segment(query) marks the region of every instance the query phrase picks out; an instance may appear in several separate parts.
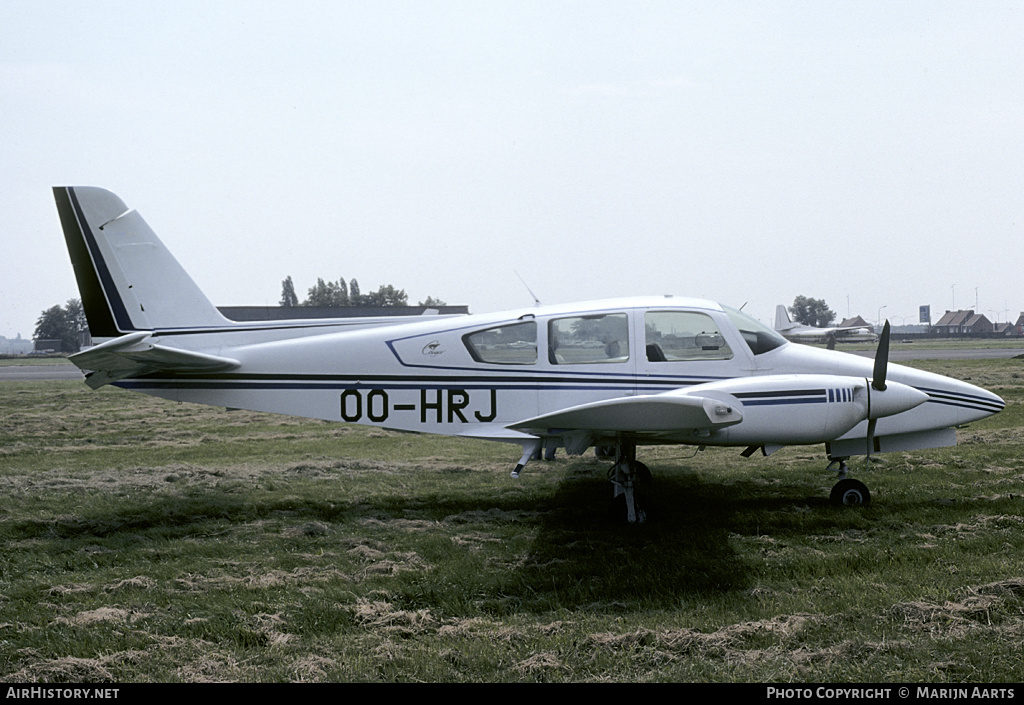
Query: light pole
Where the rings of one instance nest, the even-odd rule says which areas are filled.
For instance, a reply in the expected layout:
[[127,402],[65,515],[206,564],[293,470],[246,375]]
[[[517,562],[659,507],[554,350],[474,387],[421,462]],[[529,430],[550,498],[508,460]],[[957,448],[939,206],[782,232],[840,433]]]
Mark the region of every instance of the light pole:
[[884,305],[880,307],[879,307],[877,316],[876,321],[877,319],[877,324],[880,328],[882,326],[881,315],[881,310],[887,307],[888,306]]

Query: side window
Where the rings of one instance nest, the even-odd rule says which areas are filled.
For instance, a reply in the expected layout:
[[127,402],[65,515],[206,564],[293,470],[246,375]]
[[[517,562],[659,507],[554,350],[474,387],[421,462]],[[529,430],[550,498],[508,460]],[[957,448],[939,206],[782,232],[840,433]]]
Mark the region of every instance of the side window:
[[582,364],[626,362],[629,358],[629,345],[628,322],[626,313],[616,313],[571,317],[552,320],[549,324],[549,359],[552,364]]
[[729,346],[721,335],[715,322],[706,314],[694,312],[650,311],[645,314],[645,333],[646,355],[649,362],[659,362],[732,359],[733,354]]
[[533,320],[484,330],[463,336],[464,343],[474,360],[486,363],[516,365],[534,364],[537,360],[537,324]]

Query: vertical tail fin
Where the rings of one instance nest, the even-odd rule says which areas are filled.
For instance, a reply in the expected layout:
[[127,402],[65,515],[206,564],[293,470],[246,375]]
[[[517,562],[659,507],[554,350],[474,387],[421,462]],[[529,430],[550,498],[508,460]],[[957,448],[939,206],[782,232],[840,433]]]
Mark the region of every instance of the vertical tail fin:
[[785,305],[777,305],[775,318],[774,329],[777,331],[785,331],[794,327],[794,325],[790,318]]
[[110,338],[136,331],[222,327],[233,325],[211,303],[136,211],[128,209],[122,200],[109,191],[92,187],[54,187],[53,192],[91,334],[95,338]]

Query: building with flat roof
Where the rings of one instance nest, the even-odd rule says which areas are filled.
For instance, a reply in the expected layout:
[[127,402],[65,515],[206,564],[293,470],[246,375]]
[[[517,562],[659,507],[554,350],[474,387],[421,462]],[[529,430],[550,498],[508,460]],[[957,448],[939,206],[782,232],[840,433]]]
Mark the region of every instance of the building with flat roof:
[[432,311],[440,315],[469,314],[468,305],[446,305],[433,307],[423,306],[392,306],[374,307],[352,306],[327,307],[309,306],[219,306],[218,310],[227,318],[234,321],[294,320],[299,319],[399,316],[420,316]]

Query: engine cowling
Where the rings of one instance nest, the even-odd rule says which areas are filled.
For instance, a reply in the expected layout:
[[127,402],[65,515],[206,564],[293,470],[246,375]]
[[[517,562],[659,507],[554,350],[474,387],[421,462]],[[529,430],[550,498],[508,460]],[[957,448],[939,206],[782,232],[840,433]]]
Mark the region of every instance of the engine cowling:
[[719,403],[736,405],[742,416],[742,422],[713,432],[715,440],[732,445],[782,445],[823,443],[837,439],[863,421],[894,415],[914,408],[929,399],[925,393],[902,383],[890,382],[880,391],[872,387],[869,379],[834,375],[771,375],[727,380],[698,385],[672,393],[716,399]]

